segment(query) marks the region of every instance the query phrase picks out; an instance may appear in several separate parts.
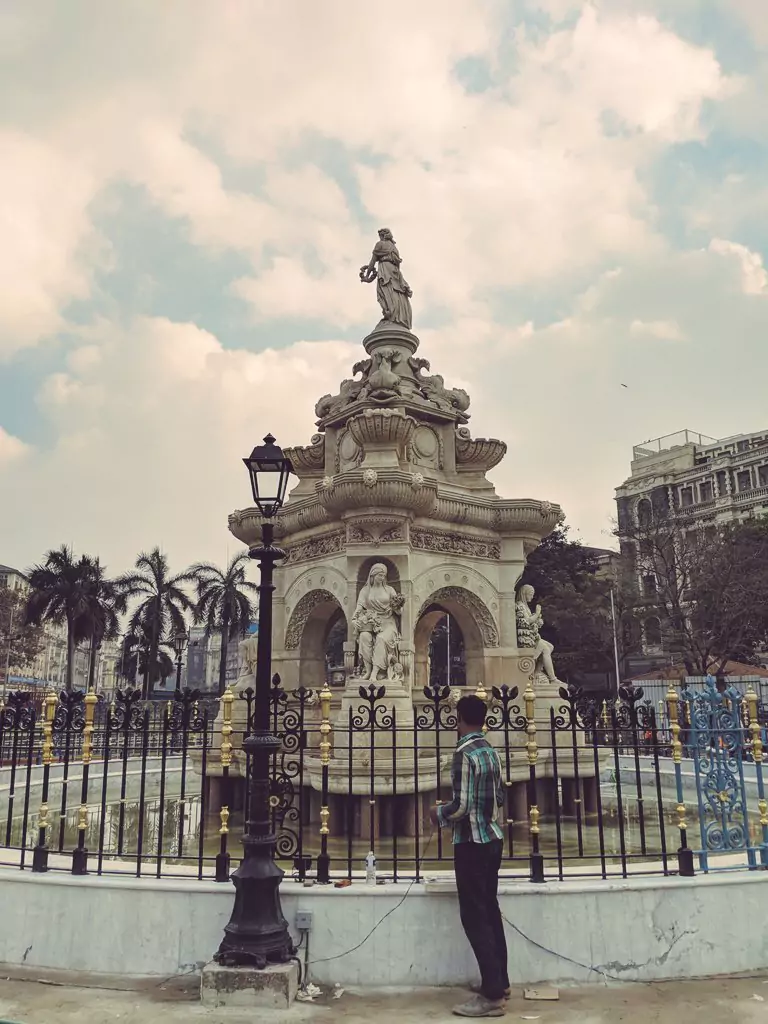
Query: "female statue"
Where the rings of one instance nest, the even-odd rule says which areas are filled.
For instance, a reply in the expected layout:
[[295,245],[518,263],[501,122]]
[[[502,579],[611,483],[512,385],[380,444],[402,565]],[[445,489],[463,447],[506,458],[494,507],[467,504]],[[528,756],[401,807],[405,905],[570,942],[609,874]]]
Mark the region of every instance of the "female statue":
[[360,268],[360,280],[365,283],[377,282],[377,299],[382,309],[383,320],[399,324],[410,330],[412,326],[412,313],[410,300],[412,292],[400,269],[401,258],[390,230],[385,227],[378,230],[379,240],[374,247],[370,263]]
[[388,585],[386,565],[376,564],[371,568],[367,582],[360,593],[352,621],[358,640],[358,647],[363,666],[363,679],[373,682],[390,675],[399,661],[399,646],[400,637],[396,616],[404,604],[404,598]]
[[537,671],[543,671],[550,683],[558,683],[555,672],[552,659],[553,645],[539,636],[543,620],[541,606],[537,605],[533,612],[530,605],[534,597],[534,588],[530,585],[523,585],[518,592],[516,603],[517,640],[520,648],[533,650],[536,661],[535,667]]

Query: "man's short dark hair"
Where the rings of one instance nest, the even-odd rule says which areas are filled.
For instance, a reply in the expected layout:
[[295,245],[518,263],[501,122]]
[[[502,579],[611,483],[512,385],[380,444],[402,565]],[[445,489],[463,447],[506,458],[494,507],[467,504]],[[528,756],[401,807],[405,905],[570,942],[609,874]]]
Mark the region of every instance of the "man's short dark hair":
[[467,725],[478,728],[482,728],[485,723],[486,715],[486,705],[480,698],[474,695],[469,695],[460,699],[457,705],[457,712],[459,719]]

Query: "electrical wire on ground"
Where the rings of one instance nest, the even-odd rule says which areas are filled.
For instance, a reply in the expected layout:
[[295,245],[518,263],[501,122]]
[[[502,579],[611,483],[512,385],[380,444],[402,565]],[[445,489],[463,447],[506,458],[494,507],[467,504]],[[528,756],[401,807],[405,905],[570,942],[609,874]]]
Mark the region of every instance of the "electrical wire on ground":
[[[325,963],[339,959],[351,954],[359,949],[366,943],[385,920],[386,920],[402,906],[416,882],[416,877],[414,877],[409,884],[403,896],[397,904],[393,907],[379,920],[362,940],[353,947],[340,954],[311,961],[306,965],[309,967],[319,963]],[[433,830],[421,855],[417,860],[419,868],[425,858],[435,834],[435,830]]]

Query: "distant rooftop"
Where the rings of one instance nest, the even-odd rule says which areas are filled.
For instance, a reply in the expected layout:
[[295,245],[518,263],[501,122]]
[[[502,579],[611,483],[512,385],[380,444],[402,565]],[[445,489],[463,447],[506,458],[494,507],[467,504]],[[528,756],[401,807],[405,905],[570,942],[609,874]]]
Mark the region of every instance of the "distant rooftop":
[[704,446],[718,443],[717,439],[687,429],[646,441],[633,447],[633,459],[639,459],[652,456],[664,451],[689,444]]
[[693,445],[709,455],[715,449],[728,446],[742,450],[761,444],[768,443],[768,431],[733,435],[720,440],[691,430],[685,429],[680,431],[647,441],[633,447],[633,460],[641,460],[678,447]]
[[19,570],[5,565],[0,564],[0,573],[8,573],[17,575],[21,576],[25,575]]

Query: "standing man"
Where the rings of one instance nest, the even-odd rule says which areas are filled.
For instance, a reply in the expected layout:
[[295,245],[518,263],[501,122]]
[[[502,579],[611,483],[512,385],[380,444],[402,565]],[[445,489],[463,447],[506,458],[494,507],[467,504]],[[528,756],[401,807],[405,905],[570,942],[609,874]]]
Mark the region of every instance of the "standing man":
[[454,1010],[455,1015],[463,1017],[496,1017],[504,1015],[504,1001],[509,995],[506,940],[498,898],[498,880],[503,848],[503,833],[497,821],[504,803],[504,788],[498,756],[483,734],[487,707],[478,696],[465,696],[457,704],[459,740],[452,763],[452,799],[450,803],[432,808],[431,821],[441,827],[453,825],[454,863],[461,921],[480,968],[481,983],[474,997]]

